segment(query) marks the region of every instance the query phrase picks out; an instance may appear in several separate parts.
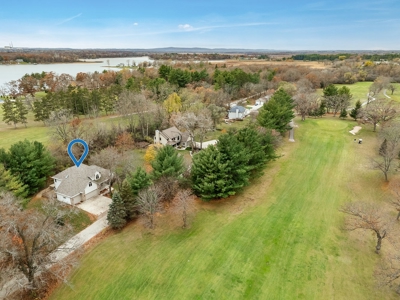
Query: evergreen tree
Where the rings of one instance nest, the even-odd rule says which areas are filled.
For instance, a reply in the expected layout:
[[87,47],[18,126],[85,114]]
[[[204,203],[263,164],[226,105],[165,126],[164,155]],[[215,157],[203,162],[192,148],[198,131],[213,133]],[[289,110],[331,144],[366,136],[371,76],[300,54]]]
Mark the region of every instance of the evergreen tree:
[[229,172],[227,169],[227,163],[222,162],[221,154],[215,146],[210,146],[193,156],[193,163],[191,171],[192,183],[192,187],[196,195],[200,196],[203,200],[208,201],[217,198],[224,198],[234,194],[234,191],[227,187],[227,183],[229,179]]
[[43,187],[48,177],[52,173],[54,166],[54,160],[49,153],[41,143],[36,141],[32,142],[25,140],[12,145],[7,153],[0,151],[2,154],[0,155],[7,170],[10,170],[13,176],[17,176],[23,184],[29,186],[29,194],[33,194]]
[[253,168],[247,164],[250,157],[241,142],[231,133],[230,134],[222,135],[217,146],[211,146],[200,152],[193,157],[193,163],[191,173],[193,186],[192,187],[196,194],[206,201],[216,198],[225,198],[234,194],[243,187],[248,184],[250,173]]
[[15,99],[15,106],[17,117],[18,122],[24,124],[26,128],[27,121],[27,118],[28,110],[26,106],[21,99],[17,99],[16,101]]
[[156,180],[162,176],[166,176],[177,177],[182,173],[183,169],[183,157],[179,155],[177,151],[170,145],[166,145],[158,150],[155,159],[150,163],[153,169],[151,174],[152,178]]
[[6,190],[11,192],[17,197],[22,198],[26,198],[28,195],[28,186],[23,184],[19,179],[18,177],[12,175],[10,171],[5,169],[3,164],[0,164],[0,190]]
[[121,186],[120,192],[120,196],[124,204],[125,209],[126,213],[126,218],[129,219],[134,217],[136,212],[135,199],[130,186],[126,179],[124,180]]
[[359,99],[356,103],[355,107],[351,110],[350,114],[349,114],[352,119],[353,117],[354,121],[355,119],[356,121],[359,116],[359,113],[361,109],[362,105],[360,100]]
[[344,107],[341,111],[339,118],[343,119],[347,118],[347,112],[345,108]]
[[18,113],[16,108],[15,101],[13,101],[9,99],[5,99],[2,105],[3,113],[3,120],[6,124],[10,125],[11,123],[14,124],[15,129],[18,122]]
[[326,106],[326,102],[325,100],[321,100],[321,101],[317,114],[318,117],[323,117],[321,116],[325,115],[327,107]]
[[261,171],[265,165],[268,160],[268,156],[266,155],[264,147],[268,146],[263,144],[261,135],[253,128],[244,128],[239,130],[236,136],[239,143],[241,143],[249,157],[247,164],[250,170],[254,175],[258,175]]
[[130,186],[132,192],[136,197],[140,191],[141,190],[150,186],[152,182],[151,181],[150,175],[147,174],[143,168],[139,167],[138,167],[134,173],[127,177],[127,180]]
[[261,108],[257,119],[260,125],[266,128],[272,129],[276,130],[282,134],[291,129],[288,125],[289,123],[294,117],[293,109],[295,105],[293,100],[290,95],[286,93],[283,89],[279,89],[262,108]]
[[120,194],[119,196],[118,192],[114,192],[112,196],[112,202],[109,209],[107,216],[107,220],[110,226],[114,229],[121,229],[125,226],[126,222],[127,213],[124,205],[124,201],[122,200]]
[[234,136],[232,133],[221,136],[217,144],[217,148],[221,154],[222,162],[227,164],[227,169],[229,173],[229,178],[227,186],[234,191],[238,190],[248,184],[250,173],[251,167],[248,165],[250,157],[250,153],[245,148],[242,143],[239,142],[235,135]]

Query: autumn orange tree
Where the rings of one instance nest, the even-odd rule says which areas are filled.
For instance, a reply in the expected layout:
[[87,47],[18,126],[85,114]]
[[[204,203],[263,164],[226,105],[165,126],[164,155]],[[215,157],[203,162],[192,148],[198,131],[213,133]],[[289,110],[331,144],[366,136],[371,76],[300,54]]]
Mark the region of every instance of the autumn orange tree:
[[133,148],[134,144],[134,139],[133,141],[132,135],[125,131],[119,135],[118,136],[115,144],[116,148],[120,150],[121,151],[125,151],[129,149]]

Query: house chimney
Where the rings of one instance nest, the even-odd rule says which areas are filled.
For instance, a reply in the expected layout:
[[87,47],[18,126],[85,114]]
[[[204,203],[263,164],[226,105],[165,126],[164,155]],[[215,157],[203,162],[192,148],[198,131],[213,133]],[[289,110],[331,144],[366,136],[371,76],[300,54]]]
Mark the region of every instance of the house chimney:
[[160,142],[160,131],[158,130],[156,130],[156,134],[155,138],[156,136],[155,143],[155,144],[159,144]]

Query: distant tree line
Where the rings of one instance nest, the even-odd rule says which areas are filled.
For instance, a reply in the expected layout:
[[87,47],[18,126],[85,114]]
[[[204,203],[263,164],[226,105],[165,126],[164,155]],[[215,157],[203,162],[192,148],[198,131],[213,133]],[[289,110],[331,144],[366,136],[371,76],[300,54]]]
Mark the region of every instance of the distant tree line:
[[328,60],[332,61],[340,59],[345,59],[355,55],[352,55],[347,53],[343,53],[341,54],[299,54],[291,56],[292,59],[296,60],[300,60],[315,61]]

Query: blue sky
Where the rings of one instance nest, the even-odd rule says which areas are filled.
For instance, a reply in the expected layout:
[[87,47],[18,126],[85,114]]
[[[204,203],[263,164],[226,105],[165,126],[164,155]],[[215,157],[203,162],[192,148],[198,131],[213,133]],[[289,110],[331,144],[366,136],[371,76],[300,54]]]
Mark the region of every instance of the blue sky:
[[81,48],[138,48],[175,47],[240,48],[255,49],[300,50],[356,50],[360,49],[373,50],[400,50],[400,1],[386,0],[340,1],[298,1],[280,0],[276,1],[249,0],[191,1],[187,0],[145,1],[74,1],[36,1],[21,0],[8,2],[0,7],[0,46],[8,45],[12,41],[15,47],[58,47]]

